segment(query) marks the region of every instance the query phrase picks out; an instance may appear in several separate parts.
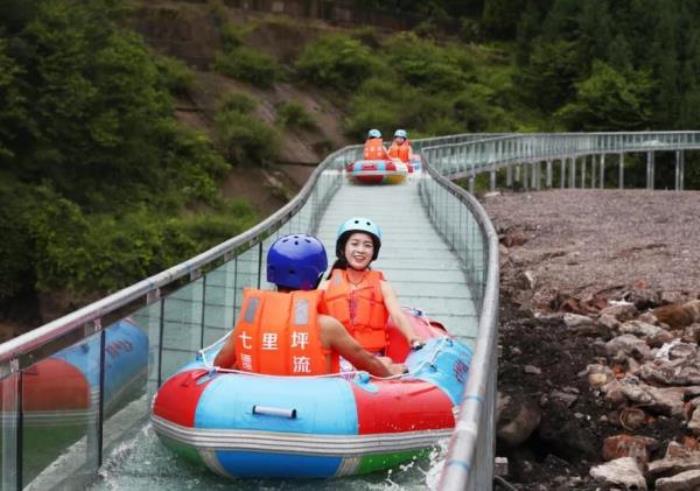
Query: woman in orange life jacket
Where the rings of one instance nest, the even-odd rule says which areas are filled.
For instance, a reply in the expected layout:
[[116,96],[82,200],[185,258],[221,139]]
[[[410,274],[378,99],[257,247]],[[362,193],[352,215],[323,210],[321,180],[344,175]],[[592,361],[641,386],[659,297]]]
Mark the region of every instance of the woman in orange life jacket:
[[323,292],[315,290],[327,267],[326,252],[321,242],[314,237],[303,234],[295,234],[278,238],[268,251],[267,260],[267,281],[277,285],[277,292],[246,288],[239,318],[234,330],[214,360],[214,366],[272,375],[286,375],[303,376],[339,373],[339,355],[349,361],[358,369],[382,377],[404,373],[406,369],[403,364],[394,364],[374,356],[352,338],[341,323],[334,318],[317,313]]
[[377,259],[381,243],[381,230],[369,218],[354,217],[343,223],[339,229],[336,244],[336,254],[337,258],[327,279],[321,283],[320,288],[325,290],[323,312],[339,320],[367,351],[381,353],[385,350],[387,338],[386,325],[390,316],[411,347],[417,349],[423,345],[422,341],[417,337],[411,325],[401,309],[395,293],[380,271],[370,270],[370,263]]
[[392,158],[399,159],[405,163],[412,161],[413,154],[411,145],[407,138],[408,136],[406,130],[401,129],[397,129],[394,134],[394,140],[388,151],[388,155]]
[[365,143],[363,155],[364,160],[389,160],[390,158],[384,145],[381,136],[381,132],[377,129],[371,129],[368,133],[368,137]]

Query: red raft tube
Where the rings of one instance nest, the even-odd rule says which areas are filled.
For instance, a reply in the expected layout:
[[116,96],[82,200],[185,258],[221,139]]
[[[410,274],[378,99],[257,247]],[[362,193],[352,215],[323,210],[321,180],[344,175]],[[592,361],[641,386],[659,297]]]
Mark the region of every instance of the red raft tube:
[[365,372],[357,372],[308,377],[270,376],[212,368],[211,363],[224,340],[202,351],[196,360],[166,381],[154,398],[152,417],[153,428],[164,443],[182,456],[203,464],[216,473],[232,478],[323,478],[366,473],[392,467],[428,453],[439,440],[449,437],[455,424],[457,407],[461,402],[472,356],[471,349],[417,311],[411,310],[409,316],[418,334],[427,343],[421,350],[411,351],[402,335],[391,325],[388,331],[389,347],[386,354],[398,362],[405,362],[409,369],[408,374],[382,379],[373,377]]
[[345,169],[348,179],[353,182],[361,184],[398,184],[404,182],[409,174],[412,170],[412,166],[397,160],[360,160],[346,165]]

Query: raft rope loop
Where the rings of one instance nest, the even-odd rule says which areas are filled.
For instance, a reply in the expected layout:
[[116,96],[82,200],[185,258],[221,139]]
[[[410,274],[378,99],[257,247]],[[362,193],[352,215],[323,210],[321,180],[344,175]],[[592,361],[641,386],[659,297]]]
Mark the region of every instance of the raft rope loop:
[[[443,337],[438,343],[433,352],[433,356],[420,362],[414,369],[402,374],[393,375],[386,377],[381,377],[370,374],[364,371],[357,370],[319,375],[304,376],[305,379],[320,378],[346,377],[350,375],[357,375],[363,373],[367,373],[370,378],[377,380],[393,380],[401,378],[407,375],[413,375],[419,372],[426,366],[433,366],[438,355],[444,350],[444,345],[452,345],[452,340],[448,337]],[[279,377],[279,375],[273,375],[256,373],[233,369],[223,368],[214,366],[205,353],[226,341],[233,331],[229,331],[225,336],[214,343],[206,347],[199,350],[198,353],[201,357],[204,367],[208,369],[210,373],[235,373],[263,377]]]

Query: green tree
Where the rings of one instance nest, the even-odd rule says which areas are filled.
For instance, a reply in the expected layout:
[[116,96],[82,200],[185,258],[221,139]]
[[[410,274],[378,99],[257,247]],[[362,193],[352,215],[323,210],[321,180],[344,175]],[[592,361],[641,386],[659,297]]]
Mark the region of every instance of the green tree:
[[540,39],[534,43],[529,65],[520,72],[518,79],[522,86],[525,99],[546,113],[551,112],[565,103],[575,94],[574,84],[580,75],[582,64],[576,44],[572,41],[562,40],[551,42]]
[[511,39],[515,34],[518,22],[517,13],[521,12],[525,4],[524,0],[485,0],[482,18],[482,22],[486,31],[493,35],[494,37],[502,39]]
[[654,86],[647,71],[630,71],[623,74],[601,61],[594,62],[591,76],[576,85],[576,98],[557,112],[557,116],[564,122],[569,130],[578,131],[607,131],[640,130],[648,127],[651,115],[649,102]]
[[371,76],[378,67],[378,62],[367,47],[357,40],[341,34],[335,34],[322,37],[318,40],[307,45],[296,61],[295,67],[301,78],[321,87],[347,91],[357,89],[363,81]]
[[21,68],[6,53],[6,41],[0,37],[0,168],[8,165],[15,154],[14,149],[17,145],[16,139],[21,131],[21,127],[27,118],[25,101],[17,85],[17,79],[21,72]]

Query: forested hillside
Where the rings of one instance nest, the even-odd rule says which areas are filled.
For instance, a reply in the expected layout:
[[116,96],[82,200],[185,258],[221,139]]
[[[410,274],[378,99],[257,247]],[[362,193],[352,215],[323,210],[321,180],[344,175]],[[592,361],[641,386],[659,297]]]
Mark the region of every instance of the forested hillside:
[[[216,0],[203,2],[94,0],[6,0],[0,3],[0,235],[0,317],[35,323],[40,321],[39,299],[61,297],[65,309],[150,275],[243,230],[258,218],[249,204],[222,190],[247,168],[267,168],[276,161],[318,159],[334,146],[361,138],[371,126],[388,133],[403,126],[415,137],[460,132],[641,130],[648,129],[693,129],[700,121],[700,4],[689,0],[564,0],[402,1],[356,0],[356,7],[421,18],[412,32],[393,32],[377,26],[336,27],[319,21],[237,11]],[[700,180],[691,155],[687,181],[696,187]]]

